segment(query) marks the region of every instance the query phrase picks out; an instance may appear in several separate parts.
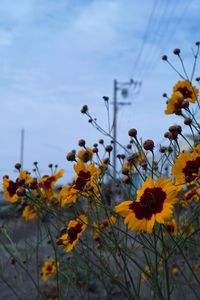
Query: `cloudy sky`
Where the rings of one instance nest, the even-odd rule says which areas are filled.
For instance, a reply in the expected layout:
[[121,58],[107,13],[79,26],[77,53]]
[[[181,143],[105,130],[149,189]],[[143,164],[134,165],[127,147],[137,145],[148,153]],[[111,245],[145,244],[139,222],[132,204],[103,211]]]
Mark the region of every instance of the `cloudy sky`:
[[[181,48],[185,62],[190,71],[192,60],[192,49],[196,41],[200,39],[199,15],[200,11],[200,4],[199,0],[43,0],[0,0],[0,113],[0,137],[1,141],[0,154],[0,176],[6,173],[14,177],[13,166],[20,159],[20,129],[25,128],[24,168],[31,170],[33,161],[38,161],[42,170],[46,171],[50,162],[57,163],[66,170],[66,178],[72,177],[71,168],[65,158],[67,152],[73,148],[77,148],[77,140],[84,137],[90,146],[99,139],[100,134],[88,124],[87,119],[80,113],[80,109],[83,104],[88,104],[91,112],[106,128],[106,115],[102,99],[103,94],[109,96],[112,102],[113,90],[113,78],[125,83],[131,78],[137,81],[142,81],[141,89],[130,88],[129,98],[125,99],[121,98],[119,92],[119,101],[130,101],[133,105],[120,107],[118,115],[118,138],[124,144],[128,143],[127,130],[132,127],[138,128],[139,135],[144,139],[152,138],[158,143],[163,140],[163,133],[167,130],[168,126],[180,121],[174,118],[163,114],[165,104],[161,94],[166,91],[170,95],[172,86],[179,78],[160,58],[163,54],[167,54],[175,65],[180,66],[171,51],[177,47]],[[199,67],[199,62],[197,68],[197,76]]]

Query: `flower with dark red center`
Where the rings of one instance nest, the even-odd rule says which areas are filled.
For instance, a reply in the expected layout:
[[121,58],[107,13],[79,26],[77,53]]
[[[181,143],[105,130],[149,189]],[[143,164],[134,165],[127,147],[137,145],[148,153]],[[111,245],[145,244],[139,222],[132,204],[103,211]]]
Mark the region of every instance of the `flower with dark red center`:
[[44,176],[39,180],[38,185],[45,193],[47,196],[51,196],[53,193],[54,188],[55,190],[55,185],[58,180],[58,179],[62,177],[64,173],[64,171],[65,170],[61,169],[59,171],[49,176],[47,175]]
[[74,185],[74,189],[81,191],[83,191],[87,183],[91,178],[91,173],[89,171],[83,172],[85,171],[80,171]]
[[32,178],[26,171],[21,171],[15,182],[10,179],[6,176],[4,176],[3,181],[3,195],[4,199],[11,202],[17,202],[20,196],[17,192],[17,191],[19,187],[23,187],[25,184],[29,184],[31,182]]
[[153,180],[150,176],[143,184],[141,188],[137,192],[137,196],[136,200],[131,200],[125,201],[116,206],[115,210],[117,213],[125,218],[124,223],[127,224],[130,230],[143,231],[150,233],[152,232],[155,222],[163,224],[167,220],[172,217],[173,207],[177,200],[177,187],[174,186],[171,180],[160,177],[155,184]]
[[66,246],[65,250],[66,252],[70,252],[74,247],[78,241],[80,237],[85,230],[87,226],[88,221],[86,216],[84,215],[80,215],[79,217],[74,220],[71,220],[68,225],[67,230],[67,232],[62,235],[59,239],[59,240],[63,243],[61,244]]
[[70,227],[68,231],[67,231],[69,238],[69,243],[71,244],[76,240],[78,235],[82,230],[82,228],[83,224],[79,223],[74,227]]
[[58,266],[59,266],[59,264],[57,261],[57,265],[56,267],[56,262],[55,258],[53,258],[48,260],[44,263],[44,264],[42,268],[42,272],[41,273],[43,282],[44,281],[46,281],[51,277],[56,274]]
[[77,175],[74,180],[73,184],[69,186],[63,186],[60,193],[61,198],[61,206],[64,206],[70,203],[75,202],[76,202],[78,195],[87,196],[87,198],[89,193],[93,194],[98,192],[97,180],[100,175],[100,169],[96,167],[93,163],[88,164],[84,164],[81,160],[77,160],[79,161],[74,165],[74,169]]
[[200,151],[200,145],[199,145],[195,148],[191,154],[189,151],[185,151],[180,154],[177,158],[172,168],[172,172],[176,179],[176,184],[179,184],[192,183],[199,179],[200,177],[200,154],[199,149]]
[[184,81],[178,81],[174,87],[173,88],[173,93],[178,92],[183,96],[184,100],[186,100],[193,103],[197,100],[198,94],[199,93],[198,89],[194,86],[187,80],[182,80]]

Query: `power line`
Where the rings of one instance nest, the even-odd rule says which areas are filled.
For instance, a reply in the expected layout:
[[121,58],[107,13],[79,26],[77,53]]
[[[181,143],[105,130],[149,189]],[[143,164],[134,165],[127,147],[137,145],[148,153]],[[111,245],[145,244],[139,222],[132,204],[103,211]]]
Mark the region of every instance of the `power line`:
[[135,72],[140,61],[143,53],[143,51],[145,47],[148,37],[151,26],[152,21],[154,17],[155,11],[156,13],[156,9],[159,0],[154,0],[154,2],[151,13],[150,14],[147,24],[142,41],[141,45],[139,49],[138,53],[136,57],[135,62],[132,68],[131,73],[131,77],[133,72]]
[[[155,50],[149,65],[145,70],[145,72],[146,76],[150,74],[151,74],[152,70],[155,70],[155,67],[160,58],[164,51],[167,51],[168,47],[167,46],[169,45],[173,38],[178,26],[181,22],[182,21],[186,11],[191,3],[191,1],[190,0],[184,5],[182,10],[178,7],[177,11],[180,11],[178,18],[176,20],[175,25],[172,21],[171,23],[171,27],[169,24],[170,24],[169,20],[165,22],[166,24],[166,33],[168,32],[168,34],[167,35],[163,35],[163,37],[159,42],[159,48],[155,55]],[[142,78],[144,75],[144,71],[142,74]],[[180,3],[180,4],[182,8],[182,3]],[[175,12],[175,8],[174,6],[174,10]],[[172,15],[171,16],[173,19]]]
[[147,58],[148,59],[144,59],[143,64],[141,64],[137,77],[142,78],[143,78],[144,74],[146,71],[152,60],[155,55],[155,49],[161,43],[162,39],[166,36],[168,25],[168,21],[172,16],[178,2],[172,2],[164,1],[166,2],[161,2],[165,4],[159,12],[159,17],[155,20],[154,25],[154,26],[151,31],[151,34],[149,39],[151,42],[148,47],[146,53],[145,58]]

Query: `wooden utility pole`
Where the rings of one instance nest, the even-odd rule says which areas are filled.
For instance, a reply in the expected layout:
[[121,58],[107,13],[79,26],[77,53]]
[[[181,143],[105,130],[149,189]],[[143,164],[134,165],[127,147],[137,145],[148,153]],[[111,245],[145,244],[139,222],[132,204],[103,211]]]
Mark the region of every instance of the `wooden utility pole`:
[[21,129],[21,138],[20,153],[20,161],[21,167],[23,170],[24,156],[24,129]]
[[117,169],[117,157],[116,159],[117,151],[117,142],[116,144],[117,138],[117,118],[118,106],[123,105],[131,105],[131,102],[118,102],[117,98],[119,89],[121,91],[122,97],[126,98],[127,96],[128,98],[128,93],[131,86],[133,85],[134,89],[135,89],[138,85],[140,90],[142,82],[134,81],[133,79],[129,79],[131,80],[127,82],[120,82],[115,79],[114,81],[113,98],[113,179],[116,179]]

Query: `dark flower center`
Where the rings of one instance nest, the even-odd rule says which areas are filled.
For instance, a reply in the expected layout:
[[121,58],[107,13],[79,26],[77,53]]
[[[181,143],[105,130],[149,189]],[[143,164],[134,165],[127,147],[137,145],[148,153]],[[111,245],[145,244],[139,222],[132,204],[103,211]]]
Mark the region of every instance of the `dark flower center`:
[[165,227],[168,232],[173,233],[175,232],[175,226],[172,224],[166,224]]
[[140,202],[133,201],[129,206],[130,209],[134,211],[136,218],[140,220],[144,219],[150,220],[153,214],[156,214],[161,212],[163,208],[163,204],[166,198],[166,193],[161,189],[163,188],[146,188],[144,192],[140,199]]
[[10,197],[13,197],[15,195],[17,190],[19,186],[18,184],[10,180],[9,182],[9,186],[7,188],[8,194],[9,192]]
[[47,267],[47,271],[50,272],[52,271],[53,267],[52,265],[48,265]]
[[78,234],[82,231],[82,228],[83,224],[82,223],[78,223],[76,226],[72,227],[69,228],[68,233],[69,239],[69,243],[72,244],[77,238]]
[[45,191],[46,190],[50,190],[51,188],[52,183],[56,181],[56,179],[54,175],[50,176],[48,176],[46,180],[45,180],[43,184],[44,186]]
[[89,171],[85,172],[84,171],[80,171],[78,175],[78,179],[77,177],[74,187],[74,188],[80,191],[83,191],[86,184],[90,179],[91,177],[91,173]]
[[176,90],[178,91],[183,95],[184,99],[190,98],[191,100],[192,96],[192,91],[190,90],[186,87],[181,87]]
[[182,170],[185,175],[185,176],[187,179],[187,181],[191,181],[195,179],[198,175],[200,167],[200,157],[195,158],[197,159],[191,161],[187,161],[186,166],[182,169],[184,170]]

